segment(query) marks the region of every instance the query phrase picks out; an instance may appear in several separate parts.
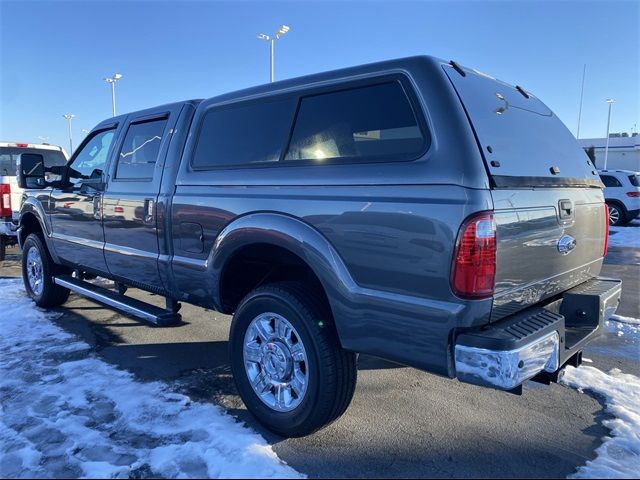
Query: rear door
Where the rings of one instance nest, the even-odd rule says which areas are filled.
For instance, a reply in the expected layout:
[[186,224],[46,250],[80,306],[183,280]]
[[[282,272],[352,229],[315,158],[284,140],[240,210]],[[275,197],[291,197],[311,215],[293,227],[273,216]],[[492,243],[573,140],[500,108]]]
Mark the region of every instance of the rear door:
[[602,263],[606,216],[600,179],[594,167],[573,136],[551,110],[532,94],[470,69],[464,69],[464,76],[446,65],[445,70],[460,97],[476,135],[491,180],[497,230],[497,264],[493,319],[500,318],[565,290],[598,274]]
[[103,200],[103,212],[105,240],[105,257],[110,273],[115,276],[138,281],[149,287],[163,288],[158,269],[158,234],[156,209],[166,154],[173,129],[181,105],[148,110],[129,116],[117,152],[116,158],[110,170],[108,184]]

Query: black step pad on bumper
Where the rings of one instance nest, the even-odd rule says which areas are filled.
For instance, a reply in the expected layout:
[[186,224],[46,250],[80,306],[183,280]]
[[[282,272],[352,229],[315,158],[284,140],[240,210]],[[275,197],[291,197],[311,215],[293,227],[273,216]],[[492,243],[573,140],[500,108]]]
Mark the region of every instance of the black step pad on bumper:
[[478,348],[482,348],[494,350],[513,350],[521,347],[547,334],[552,331],[564,328],[564,316],[539,307],[534,309],[529,309],[509,317],[498,324],[490,325],[481,330],[459,334],[456,343]]

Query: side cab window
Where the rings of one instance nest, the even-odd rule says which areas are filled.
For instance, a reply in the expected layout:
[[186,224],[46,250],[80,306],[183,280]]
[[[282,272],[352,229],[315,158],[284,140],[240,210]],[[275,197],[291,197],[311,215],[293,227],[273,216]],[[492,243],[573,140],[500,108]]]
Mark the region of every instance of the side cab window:
[[73,186],[77,186],[88,180],[93,181],[101,181],[108,157],[109,151],[114,138],[116,129],[113,128],[96,132],[76,155],[69,167],[67,175],[68,182]]
[[152,180],[155,166],[157,161],[164,133],[169,119],[166,116],[162,118],[133,123],[129,125],[121,150],[118,156],[115,179],[141,180]]

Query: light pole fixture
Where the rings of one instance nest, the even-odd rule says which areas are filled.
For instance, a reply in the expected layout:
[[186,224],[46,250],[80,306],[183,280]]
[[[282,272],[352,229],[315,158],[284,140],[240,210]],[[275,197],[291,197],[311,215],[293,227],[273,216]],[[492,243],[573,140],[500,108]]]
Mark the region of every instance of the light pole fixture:
[[68,124],[69,136],[70,150],[69,154],[72,154],[73,150],[72,131],[71,124],[71,120],[76,117],[75,116],[74,114],[70,113],[62,115],[66,120],[67,118]]
[[111,77],[107,77],[103,80],[110,84],[111,84],[112,96],[112,114],[115,118],[116,114],[115,93],[115,83],[122,78],[122,74],[116,73]]
[[608,152],[609,146],[610,118],[611,120],[611,108],[614,101],[614,100],[610,98],[605,101],[609,104],[608,111],[608,118],[607,123],[606,138],[605,151],[604,156],[603,169],[607,169]]
[[282,25],[273,35],[268,35],[261,33],[257,35],[257,38],[270,43],[270,82],[274,82],[275,78],[275,44],[276,40],[278,40],[290,30],[290,27],[286,25]]

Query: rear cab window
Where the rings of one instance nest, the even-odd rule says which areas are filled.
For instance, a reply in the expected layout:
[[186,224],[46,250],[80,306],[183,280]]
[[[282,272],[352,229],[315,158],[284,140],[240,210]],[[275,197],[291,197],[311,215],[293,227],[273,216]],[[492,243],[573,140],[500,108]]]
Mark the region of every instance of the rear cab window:
[[587,156],[572,134],[550,109],[533,95],[474,70],[464,69],[465,77],[449,66],[443,65],[444,69],[463,104],[474,130],[489,173],[495,187],[541,187],[554,186],[603,187],[598,175]]

